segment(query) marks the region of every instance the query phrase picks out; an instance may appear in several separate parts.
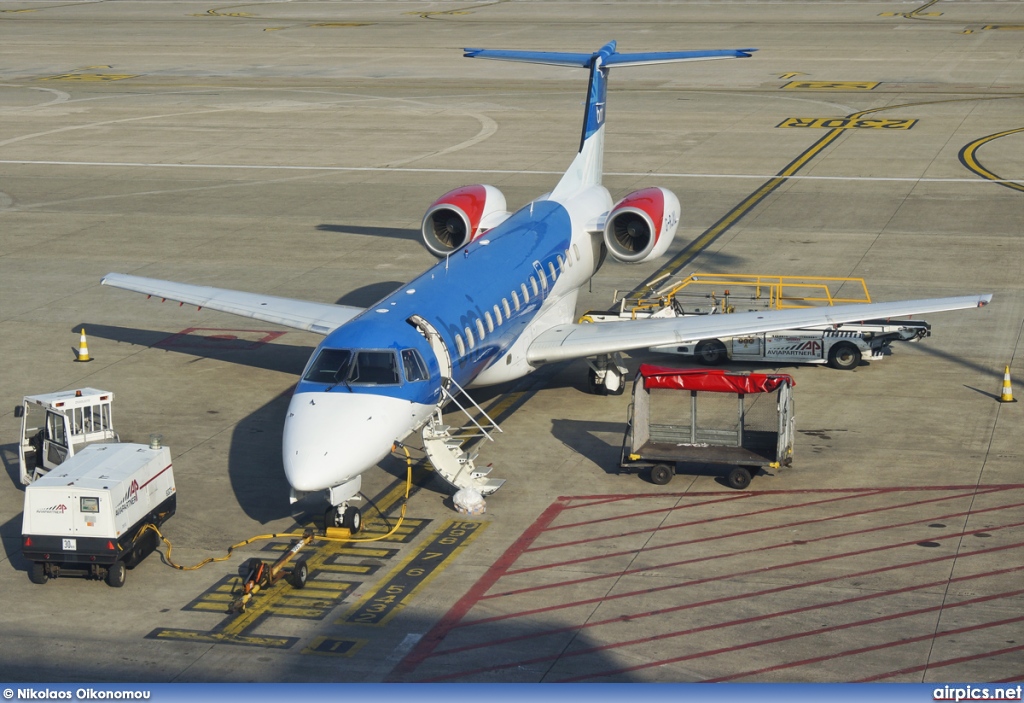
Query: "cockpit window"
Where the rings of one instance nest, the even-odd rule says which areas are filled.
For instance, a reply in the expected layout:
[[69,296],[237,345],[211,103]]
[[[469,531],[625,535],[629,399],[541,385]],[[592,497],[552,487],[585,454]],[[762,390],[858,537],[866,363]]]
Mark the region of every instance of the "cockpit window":
[[400,380],[395,352],[388,350],[361,350],[357,351],[333,349],[323,349],[314,361],[303,380],[317,383],[336,384],[399,385]]
[[406,349],[401,352],[405,375],[407,381],[412,382],[427,380],[428,374],[424,361],[418,351],[414,349]]
[[349,371],[352,355],[351,350],[333,349],[323,349],[313,363],[303,380],[318,383],[333,384],[342,382]]
[[397,385],[400,381],[395,354],[391,351],[358,351],[356,356],[349,379],[352,384]]

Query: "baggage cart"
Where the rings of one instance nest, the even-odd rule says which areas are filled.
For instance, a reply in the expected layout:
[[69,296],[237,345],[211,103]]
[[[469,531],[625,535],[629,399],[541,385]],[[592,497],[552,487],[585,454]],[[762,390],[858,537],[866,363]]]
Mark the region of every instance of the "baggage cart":
[[730,465],[727,476],[729,485],[737,489],[746,488],[758,470],[788,466],[792,463],[795,426],[792,376],[785,374],[739,374],[716,370],[674,369],[642,364],[635,379],[620,459],[620,469],[631,471],[650,468],[650,481],[659,485],[668,484],[680,464],[691,463]]

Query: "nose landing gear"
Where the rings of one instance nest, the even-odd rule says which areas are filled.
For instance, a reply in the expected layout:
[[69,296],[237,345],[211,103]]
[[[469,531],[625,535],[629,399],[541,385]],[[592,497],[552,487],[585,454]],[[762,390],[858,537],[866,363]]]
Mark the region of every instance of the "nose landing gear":
[[350,506],[345,504],[330,507],[325,514],[325,528],[330,527],[340,527],[348,529],[353,534],[359,532],[362,523],[361,518],[361,511],[354,506]]

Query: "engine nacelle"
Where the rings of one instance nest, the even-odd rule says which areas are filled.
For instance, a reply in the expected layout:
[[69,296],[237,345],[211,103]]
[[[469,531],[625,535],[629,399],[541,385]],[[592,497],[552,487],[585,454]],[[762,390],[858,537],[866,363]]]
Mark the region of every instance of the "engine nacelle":
[[504,221],[510,214],[506,209],[506,200],[501,191],[491,185],[470,185],[453,190],[442,196],[429,207],[423,219],[421,228],[424,244],[435,256],[443,257],[476,239],[489,229]]
[[640,263],[659,257],[667,251],[675,235],[680,219],[680,204],[674,193],[661,187],[651,187],[631,193],[618,202],[609,213],[604,230],[604,244],[614,259],[626,263]]

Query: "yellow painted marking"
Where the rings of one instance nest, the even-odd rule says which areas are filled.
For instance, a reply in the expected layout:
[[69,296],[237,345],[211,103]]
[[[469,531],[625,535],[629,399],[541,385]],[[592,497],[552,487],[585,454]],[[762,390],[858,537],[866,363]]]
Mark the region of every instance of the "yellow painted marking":
[[359,639],[340,639],[318,636],[313,640],[309,646],[302,650],[302,654],[312,654],[324,656],[339,656],[350,657],[357,653],[369,640]]
[[862,90],[872,90],[880,84],[879,82],[847,81],[794,81],[782,86],[782,89],[795,90],[845,91]]
[[447,15],[450,16],[464,15],[473,14],[469,11],[459,10],[450,10],[448,11],[424,12],[408,12],[402,13],[408,15],[416,15],[427,20],[433,16]]
[[[790,176],[794,175],[805,165],[847,130],[841,129],[833,129],[828,132],[775,176],[770,179],[730,211],[672,259],[653,273],[639,286],[624,297],[638,297],[648,290],[652,282],[674,275],[719,236],[758,204],[769,194]],[[1004,99],[999,97],[987,98],[961,98],[884,106],[861,111],[847,116],[847,119],[859,119],[866,115],[882,111],[954,102],[973,102],[979,100],[989,100]],[[990,137],[995,138],[1008,133],[1001,133]],[[963,161],[963,153],[969,150],[965,148],[960,154]]]
[[807,75],[799,72],[791,72],[785,73],[780,75],[779,78],[783,80],[789,80],[799,75]]
[[289,595],[290,598],[304,599],[311,599],[334,598],[340,593],[353,588],[356,584],[338,581],[308,581],[306,586],[301,589],[293,589]]
[[232,599],[228,598],[222,602],[218,602],[213,599],[205,599],[202,601],[191,606],[190,610],[215,612],[223,614]]
[[229,17],[253,17],[253,15],[249,13],[239,12],[222,12],[216,9],[212,9],[204,13],[191,15],[194,16],[206,16]]
[[137,74],[99,74],[77,73],[71,73],[44,77],[37,79],[44,81],[69,81],[84,82],[113,81],[122,80],[137,77]]
[[301,619],[320,619],[328,608],[324,607],[317,608],[315,607],[306,607],[287,605],[278,605],[273,607],[271,611],[273,615],[281,617],[289,617]]
[[394,552],[394,550],[386,549],[360,548],[347,548],[343,547],[334,552],[339,555],[352,556],[359,556],[375,558],[389,558]]
[[373,567],[365,565],[330,564],[332,565],[325,565],[321,567],[323,570],[338,573],[367,574],[371,572]]
[[486,527],[487,523],[460,520],[446,522],[427,542],[401,562],[379,585],[365,594],[336,624],[359,624],[375,626],[383,626],[439,573]]
[[151,635],[152,638],[158,639],[179,640],[216,644],[225,643],[248,645],[270,648],[287,648],[293,645],[297,638],[241,635],[218,632],[202,632],[186,630],[163,629]]
[[986,179],[1000,182],[997,184],[1011,189],[1024,192],[1024,184],[1009,182],[982,166],[975,155],[978,148],[989,142],[999,138],[1013,134],[1024,132],[1023,127],[994,134],[981,138],[965,146],[960,153],[960,160],[963,165],[976,174]]
[[821,118],[807,118],[791,117],[777,125],[777,128],[811,128],[834,129],[887,129],[908,130],[917,123],[918,119],[877,119]]

